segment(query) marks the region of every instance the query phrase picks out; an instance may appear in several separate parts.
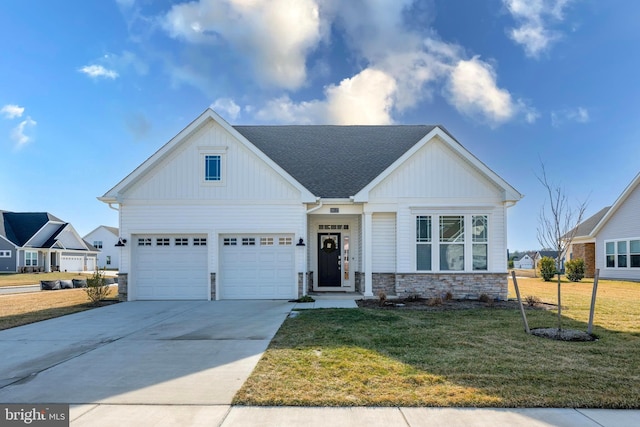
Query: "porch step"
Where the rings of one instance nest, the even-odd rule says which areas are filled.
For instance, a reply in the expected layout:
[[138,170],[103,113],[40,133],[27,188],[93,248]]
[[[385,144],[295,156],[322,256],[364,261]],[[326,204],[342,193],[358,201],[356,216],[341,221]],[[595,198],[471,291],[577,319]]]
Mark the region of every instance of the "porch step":
[[316,292],[312,293],[307,294],[317,300],[356,300],[365,299],[361,293],[353,292],[323,292],[319,293]]

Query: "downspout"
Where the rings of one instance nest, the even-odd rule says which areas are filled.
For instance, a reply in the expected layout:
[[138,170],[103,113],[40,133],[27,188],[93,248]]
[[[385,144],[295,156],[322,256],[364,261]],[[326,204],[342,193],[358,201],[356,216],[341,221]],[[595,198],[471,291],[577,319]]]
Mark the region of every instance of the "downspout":
[[[314,212],[323,207],[323,203],[320,197],[317,197],[316,200],[317,206],[307,210],[305,216],[305,229],[307,245],[309,242],[308,217],[310,213]],[[302,295],[305,296],[307,295],[308,283],[308,254],[306,250],[304,255],[303,270],[303,291]]]
[[113,204],[113,202],[109,202],[108,205],[109,208],[116,211],[119,211],[119,208],[117,208],[113,207],[114,202]]

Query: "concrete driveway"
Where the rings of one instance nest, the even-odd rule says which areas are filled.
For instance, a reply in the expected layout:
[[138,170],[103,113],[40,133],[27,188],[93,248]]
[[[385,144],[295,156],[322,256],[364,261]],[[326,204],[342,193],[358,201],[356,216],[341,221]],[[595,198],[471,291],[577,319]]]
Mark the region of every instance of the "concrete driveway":
[[152,302],[127,302],[45,321],[0,332],[0,403],[49,403],[133,405],[137,404],[206,405],[227,405],[247,378],[294,304],[283,301],[219,301],[213,302],[156,301]]

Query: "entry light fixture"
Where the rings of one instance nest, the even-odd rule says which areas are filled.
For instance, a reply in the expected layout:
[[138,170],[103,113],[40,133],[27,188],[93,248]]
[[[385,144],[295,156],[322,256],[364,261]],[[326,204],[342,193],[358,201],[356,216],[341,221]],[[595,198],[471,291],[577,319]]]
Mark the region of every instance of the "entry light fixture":
[[124,247],[127,241],[127,240],[120,237],[118,241],[115,245],[115,247]]
[[305,245],[304,240],[303,242],[303,238],[299,238],[299,240],[297,244],[295,245],[299,247],[304,247]]

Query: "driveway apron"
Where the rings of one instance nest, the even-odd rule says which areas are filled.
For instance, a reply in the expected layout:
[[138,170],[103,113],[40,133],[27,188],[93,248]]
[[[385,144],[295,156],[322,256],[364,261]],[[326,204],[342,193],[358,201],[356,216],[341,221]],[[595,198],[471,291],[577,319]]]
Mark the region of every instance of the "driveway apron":
[[146,302],[127,302],[32,324],[0,332],[0,403],[60,403],[228,405],[236,392],[249,376],[264,351],[294,305],[284,301],[152,301]]

